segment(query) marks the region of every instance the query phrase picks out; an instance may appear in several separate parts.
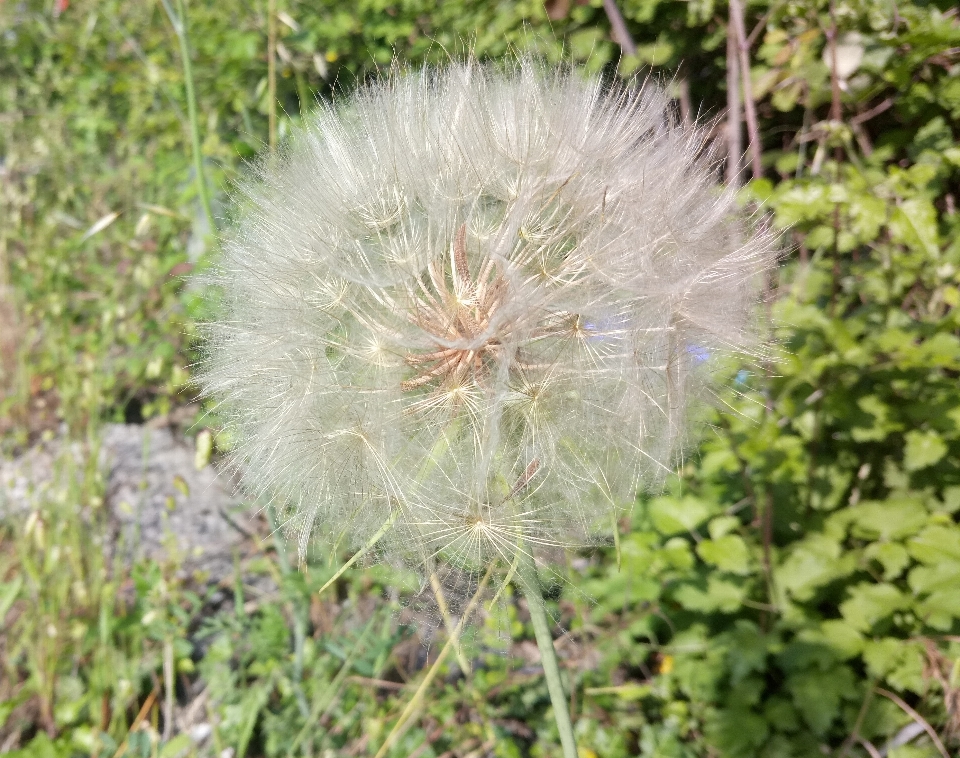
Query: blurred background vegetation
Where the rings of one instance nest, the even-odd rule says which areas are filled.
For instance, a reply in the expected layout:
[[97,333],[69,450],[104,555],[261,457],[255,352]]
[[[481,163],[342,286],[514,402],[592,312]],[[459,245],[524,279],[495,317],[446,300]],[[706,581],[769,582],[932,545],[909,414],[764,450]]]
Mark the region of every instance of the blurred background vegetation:
[[[6,0],[0,3],[0,429],[5,457],[64,438],[74,441],[53,468],[56,487],[34,491],[27,510],[0,506],[0,750],[23,756],[373,756],[405,706],[446,634],[404,614],[410,587],[383,570],[352,571],[322,598],[315,591],[333,571],[322,555],[297,572],[268,528],[249,526],[250,548],[218,586],[180,571],[176,549],[166,561],[118,562],[103,547],[111,528],[97,449],[104,424],[179,419],[206,462],[207,418],[194,406],[191,369],[203,304],[186,276],[216,255],[214,231],[199,194],[177,13],[185,13],[196,95],[200,164],[217,224],[229,214],[229,187],[251,159],[289,131],[318,98],[334,97],[397,62],[417,65],[472,53],[486,60],[530,50],[550,61],[571,61],[608,76],[662,80],[676,97],[678,119],[706,118],[726,151],[723,178],[742,185],[743,201],[784,229],[785,264],[769,284],[767,303],[782,351],[769,365],[734,368],[702,435],[661,496],[640,498],[616,548],[569,556],[552,581],[551,605],[582,756],[949,758],[960,751],[960,376],[960,143],[960,18],[949,0],[728,0],[450,0],[223,0],[174,6],[149,0]],[[463,643],[461,655],[443,667],[390,756],[552,756],[559,746],[524,604],[507,597]],[[251,597],[257,576],[272,590]]]

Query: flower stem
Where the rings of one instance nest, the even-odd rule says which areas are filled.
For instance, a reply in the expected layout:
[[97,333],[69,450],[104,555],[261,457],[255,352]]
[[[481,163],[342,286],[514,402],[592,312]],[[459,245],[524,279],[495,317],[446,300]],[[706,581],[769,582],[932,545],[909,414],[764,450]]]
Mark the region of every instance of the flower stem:
[[412,716],[421,706],[426,690],[439,672],[442,663],[457,644],[465,622],[476,607],[493,572],[494,564],[491,564],[481,581],[476,591],[464,611],[458,624],[452,629],[448,631],[448,639],[438,655],[436,660],[427,671],[413,696],[407,704],[388,736],[376,754],[375,758],[383,758],[406,728]]
[[206,182],[204,177],[195,91],[189,42],[186,8],[183,0],[177,0],[177,13],[173,12],[168,0],[163,0],[163,5],[179,40],[183,67],[194,167],[199,195],[211,232],[215,232],[216,226]]
[[[303,597],[293,592],[291,596],[294,622],[294,651],[293,686],[299,709],[305,718],[309,713],[309,709],[302,685],[305,642],[308,622],[309,608],[304,605]],[[281,573],[285,577],[289,577],[293,570],[290,564],[275,509],[272,504],[267,504],[266,510]]]
[[[453,624],[451,615],[447,604],[445,598],[441,584],[436,572],[429,573],[429,580],[445,626],[448,631],[453,629]],[[472,669],[470,663],[466,658],[458,640],[455,644],[455,654],[461,669],[466,677],[470,676]]]
[[268,96],[270,103],[268,111],[268,144],[271,152],[275,151],[277,142],[276,78],[277,18],[276,0],[268,0],[267,8],[268,32]]
[[578,758],[578,754],[569,709],[560,676],[559,668],[541,588],[533,558],[521,548],[520,566],[518,572],[530,614],[553,708],[555,722],[559,731],[564,758]]
[[359,550],[318,590],[317,595],[319,596],[357,561],[376,545],[392,526],[397,516],[397,511],[394,509],[381,527],[360,550]]

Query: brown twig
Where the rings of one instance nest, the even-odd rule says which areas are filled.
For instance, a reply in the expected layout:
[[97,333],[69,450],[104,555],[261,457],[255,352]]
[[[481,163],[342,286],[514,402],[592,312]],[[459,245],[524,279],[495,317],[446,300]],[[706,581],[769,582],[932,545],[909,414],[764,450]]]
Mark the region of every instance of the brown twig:
[[772,563],[773,517],[774,500],[772,490],[766,489],[762,521],[763,561],[769,601],[771,605],[776,605],[776,599],[774,585]]
[[893,98],[886,98],[882,102],[870,109],[851,118],[850,123],[854,125],[859,125],[886,111],[894,104]]
[[859,733],[866,715],[868,711],[869,705],[875,692],[875,688],[872,682],[867,690],[851,732],[842,744],[836,758],[845,758],[853,746],[861,737]]
[[769,9],[759,20],[747,38],[748,47],[752,47],[761,32],[765,26],[772,13],[778,7],[775,5]]
[[627,29],[625,21],[615,1],[616,0],[603,0],[603,6],[606,14],[610,22],[614,40],[620,45],[622,52],[628,55],[636,55],[637,51],[636,45]]
[[893,702],[918,723],[930,737],[937,749],[944,758],[951,758],[942,742],[934,729],[923,717],[896,694],[882,688],[875,688],[877,693],[889,699]]
[[689,81],[682,69],[677,78],[678,100],[680,108],[681,120],[685,129],[689,129],[693,127],[692,110]]
[[749,49],[746,35],[743,6],[739,0],[730,0],[729,10],[730,20],[734,30],[739,54],[740,77],[742,84],[744,109],[746,117],[753,179],[762,178],[761,148],[758,123],[750,76]]
[[430,749],[434,742],[442,736],[445,730],[445,725],[441,724],[437,728],[426,734],[424,742],[407,757],[410,758],[417,758],[425,752]]
[[842,112],[840,98],[841,93],[837,68],[837,60],[836,45],[837,27],[835,15],[835,3],[831,0],[830,7],[831,26],[827,33],[830,60],[831,64],[831,90],[832,94],[830,115],[831,120],[839,122],[842,117]]
[[113,758],[120,758],[124,753],[128,744],[129,735],[137,729],[152,707],[158,695],[158,689],[154,688],[149,695],[143,704],[128,730],[127,735],[121,743],[114,755]]
[[[829,48],[831,84],[831,102],[830,119],[838,125],[842,120],[842,114],[841,93],[837,65],[836,39],[837,35],[837,27],[835,11],[835,0],[830,0],[829,10],[831,25],[827,35]],[[839,164],[842,158],[841,147],[837,145],[834,151],[835,161]]]
[[739,81],[739,69],[737,61],[737,48],[734,35],[728,27],[727,42],[727,73],[727,160],[725,170],[725,180],[728,185],[735,186],[739,184],[740,167],[742,155],[742,129],[741,124],[742,118]]

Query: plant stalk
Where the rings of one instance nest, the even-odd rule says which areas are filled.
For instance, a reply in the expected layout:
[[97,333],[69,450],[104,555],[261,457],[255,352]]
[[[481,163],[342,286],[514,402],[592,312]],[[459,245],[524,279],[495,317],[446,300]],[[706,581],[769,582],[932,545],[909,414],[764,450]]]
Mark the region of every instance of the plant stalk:
[[163,713],[164,723],[162,739],[165,744],[173,737],[173,724],[175,700],[174,661],[174,653],[172,637],[167,636],[163,642],[162,662],[164,685],[164,700]]
[[351,567],[356,561],[364,556],[369,550],[373,548],[392,526],[397,516],[398,511],[394,510],[378,531],[372,536],[369,541],[347,561],[339,569],[317,592],[318,597],[320,595]]
[[[295,695],[301,715],[305,718],[309,717],[310,710],[302,686],[304,659],[304,650],[308,621],[309,610],[305,605],[302,597],[298,597],[293,594],[295,590],[291,589],[291,600],[294,624],[293,633],[294,639],[293,685]],[[268,504],[266,510],[281,573],[287,578],[294,571],[290,564],[285,545],[273,504]]]
[[603,0],[603,6],[606,14],[611,25],[611,29],[616,42],[620,45],[622,54],[633,56],[637,54],[636,44],[629,33],[624,19],[615,1],[616,0]]
[[749,150],[751,158],[752,178],[757,179],[762,177],[761,148],[759,129],[756,111],[756,105],[753,98],[750,73],[749,46],[745,29],[744,10],[741,0],[730,0],[729,7],[729,21],[733,28],[739,53],[739,70],[743,92],[743,102],[749,139]]
[[478,603],[487,584],[493,572],[494,564],[491,564],[481,581],[476,591],[464,611],[458,624],[448,632],[448,637],[436,660],[427,671],[414,694],[376,754],[374,758],[383,758],[405,730],[414,714],[421,706],[426,690],[439,672],[442,663],[457,644],[464,625]]
[[186,9],[184,0],[177,0],[178,12],[175,17],[165,0],[164,4],[178,38],[180,45],[185,84],[193,159],[198,192],[211,232],[217,230],[203,168],[196,99],[189,42]]
[[267,8],[268,34],[268,50],[267,54],[268,68],[268,96],[270,101],[268,111],[268,143],[271,153],[275,151],[277,143],[276,77],[277,17],[276,0],[268,0]]
[[725,181],[730,186],[738,187],[740,183],[740,175],[742,155],[742,118],[739,77],[738,48],[736,41],[736,34],[728,27],[727,40],[727,135],[727,158],[725,170]]
[[555,721],[559,731],[564,758],[579,758],[567,699],[565,695],[561,679],[558,661],[554,647],[541,587],[532,556],[526,553],[521,545],[520,563],[518,572],[530,614],[553,708]]

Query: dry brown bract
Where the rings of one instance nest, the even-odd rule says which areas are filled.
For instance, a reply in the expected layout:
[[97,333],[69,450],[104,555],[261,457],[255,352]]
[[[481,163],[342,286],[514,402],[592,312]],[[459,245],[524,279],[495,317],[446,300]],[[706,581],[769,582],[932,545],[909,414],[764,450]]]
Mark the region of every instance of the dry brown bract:
[[475,280],[470,277],[466,246],[466,224],[458,229],[452,248],[451,288],[437,260],[429,262],[428,271],[434,292],[421,282],[421,293],[415,300],[411,321],[434,338],[438,349],[427,353],[410,353],[405,356],[407,364],[420,368],[421,374],[400,384],[403,390],[412,390],[439,378],[439,387],[447,389],[463,386],[470,378],[480,380],[502,347],[504,325],[495,323],[498,308],[502,302],[507,283],[492,259],[486,259]]

